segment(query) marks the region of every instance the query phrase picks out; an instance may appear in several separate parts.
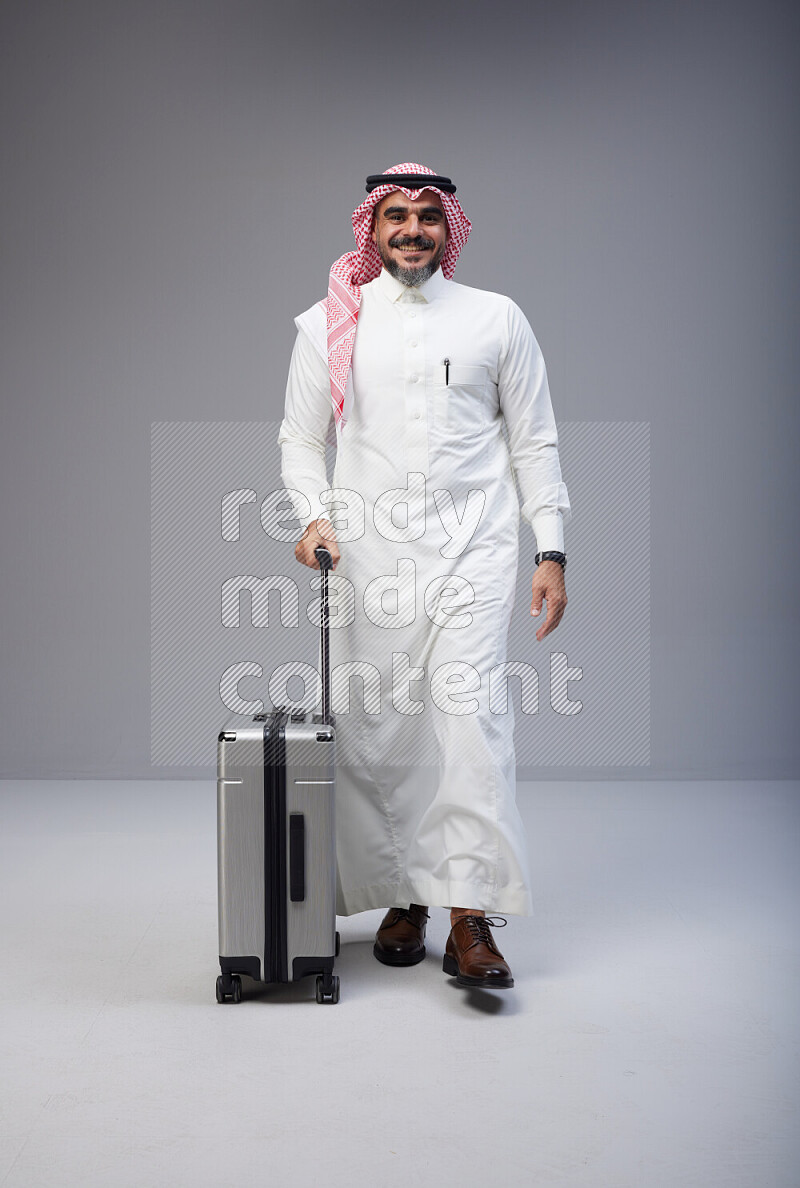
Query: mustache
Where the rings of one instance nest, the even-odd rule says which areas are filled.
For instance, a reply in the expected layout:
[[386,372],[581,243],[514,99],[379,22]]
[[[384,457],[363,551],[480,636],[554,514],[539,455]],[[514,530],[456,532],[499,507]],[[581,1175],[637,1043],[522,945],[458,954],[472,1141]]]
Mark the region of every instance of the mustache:
[[416,237],[402,237],[399,236],[389,239],[389,246],[396,248],[416,247],[422,250],[432,249],[435,245],[433,241],[425,237],[420,236]]

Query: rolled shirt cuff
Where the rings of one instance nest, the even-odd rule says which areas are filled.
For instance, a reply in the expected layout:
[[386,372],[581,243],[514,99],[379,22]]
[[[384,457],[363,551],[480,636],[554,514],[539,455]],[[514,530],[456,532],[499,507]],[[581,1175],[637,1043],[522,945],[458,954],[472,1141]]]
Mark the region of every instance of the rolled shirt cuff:
[[309,524],[319,519],[331,520],[331,513],[328,507],[317,499],[311,502],[311,513],[308,522]]
[[561,512],[538,515],[532,522],[532,526],[536,539],[537,551],[541,552],[548,551],[556,551],[565,552],[564,543],[564,527]]
[[312,496],[298,487],[288,488],[293,509],[303,533],[309,525],[318,519],[324,518],[330,519],[330,513],[328,509],[320,500],[318,496]]

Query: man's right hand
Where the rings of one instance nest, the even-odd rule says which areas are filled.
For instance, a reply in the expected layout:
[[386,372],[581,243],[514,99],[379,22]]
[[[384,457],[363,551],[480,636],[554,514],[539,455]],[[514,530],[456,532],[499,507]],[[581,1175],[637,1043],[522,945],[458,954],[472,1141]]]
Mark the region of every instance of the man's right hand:
[[315,549],[321,546],[325,547],[330,553],[332,560],[332,568],[335,570],[341,556],[336,541],[335,531],[329,520],[321,518],[310,523],[303,536],[298,542],[295,549],[295,554],[297,561],[313,569],[320,570],[319,562],[315,556]]

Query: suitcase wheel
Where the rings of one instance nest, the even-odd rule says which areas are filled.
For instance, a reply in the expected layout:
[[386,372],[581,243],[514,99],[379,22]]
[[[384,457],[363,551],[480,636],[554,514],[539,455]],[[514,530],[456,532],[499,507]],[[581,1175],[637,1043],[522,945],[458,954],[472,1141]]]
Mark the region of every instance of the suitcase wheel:
[[333,1004],[339,1003],[340,994],[340,981],[338,975],[330,975],[326,978],[324,975],[319,975],[316,980],[316,1001],[321,1004],[327,1002]]
[[225,976],[221,975],[216,978],[216,999],[218,1003],[222,1004],[227,1001],[231,1001],[236,1004],[241,1002],[242,996],[242,988],[241,979],[237,974]]

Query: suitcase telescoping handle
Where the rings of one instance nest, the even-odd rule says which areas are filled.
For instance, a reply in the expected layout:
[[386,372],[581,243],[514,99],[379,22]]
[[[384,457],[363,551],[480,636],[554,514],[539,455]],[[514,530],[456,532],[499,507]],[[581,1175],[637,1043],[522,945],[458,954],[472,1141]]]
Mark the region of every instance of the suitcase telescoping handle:
[[320,621],[322,665],[322,719],[324,723],[330,723],[330,680],[329,657],[329,636],[328,631],[329,623],[328,574],[332,566],[332,558],[330,552],[323,546],[318,546],[315,550],[315,556],[320,564],[321,576],[321,617]]

